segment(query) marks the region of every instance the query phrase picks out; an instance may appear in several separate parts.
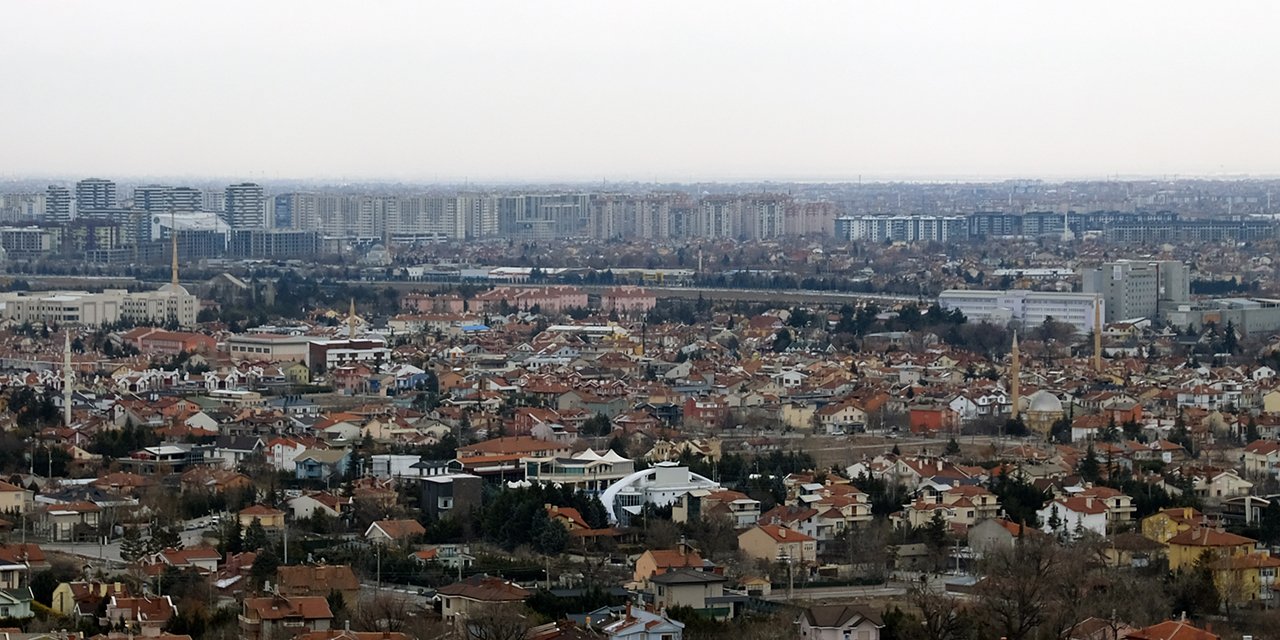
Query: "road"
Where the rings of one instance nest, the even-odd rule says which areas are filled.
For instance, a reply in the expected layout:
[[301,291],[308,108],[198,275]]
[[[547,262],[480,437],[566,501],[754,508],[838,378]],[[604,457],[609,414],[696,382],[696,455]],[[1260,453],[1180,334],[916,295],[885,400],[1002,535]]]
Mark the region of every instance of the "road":
[[[120,552],[122,542],[118,539],[105,544],[46,542],[39,543],[42,549],[78,556],[87,560],[124,564]],[[179,533],[183,547],[198,546],[203,540],[204,535],[211,527],[197,527],[205,518],[182,523],[183,530]]]
[[907,592],[907,586],[890,583],[885,585],[865,586],[843,586],[810,588],[806,589],[798,588],[794,589],[792,598],[788,598],[785,588],[775,588],[769,596],[763,599],[774,602],[785,602],[789,600],[810,600],[851,599],[881,597],[895,597],[904,596]]

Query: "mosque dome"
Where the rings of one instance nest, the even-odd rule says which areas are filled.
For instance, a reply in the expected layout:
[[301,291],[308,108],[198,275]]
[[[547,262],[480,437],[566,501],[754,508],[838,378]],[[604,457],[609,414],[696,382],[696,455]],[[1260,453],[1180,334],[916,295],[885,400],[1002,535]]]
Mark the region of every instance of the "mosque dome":
[[1056,413],[1061,414],[1063,411],[1063,406],[1061,400],[1053,394],[1043,390],[1039,390],[1032,394],[1028,399],[1028,411],[1042,413]]
[[158,291],[161,293],[184,295],[189,295],[188,290],[180,284],[176,285],[169,283],[160,287]]

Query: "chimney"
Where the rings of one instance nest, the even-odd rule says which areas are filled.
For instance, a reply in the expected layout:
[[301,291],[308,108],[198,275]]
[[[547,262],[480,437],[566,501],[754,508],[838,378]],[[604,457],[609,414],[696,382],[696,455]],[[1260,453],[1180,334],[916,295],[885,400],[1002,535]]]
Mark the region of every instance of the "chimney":
[[785,539],[787,530],[785,527],[779,527],[779,537]]

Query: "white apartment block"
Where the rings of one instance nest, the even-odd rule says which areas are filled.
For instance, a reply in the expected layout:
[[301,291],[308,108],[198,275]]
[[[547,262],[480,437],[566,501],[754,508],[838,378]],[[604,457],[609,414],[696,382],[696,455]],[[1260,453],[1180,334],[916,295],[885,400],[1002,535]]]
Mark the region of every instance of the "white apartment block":
[[99,293],[80,291],[54,291],[8,292],[0,294],[0,315],[19,323],[46,324],[71,324],[87,326],[97,326],[107,323],[114,323],[126,318],[138,321],[166,322],[174,318],[180,326],[195,326],[199,303],[198,298],[180,287],[173,291],[172,285],[166,285],[158,291],[132,292],[125,290],[109,289]]
[[1073,325],[1078,332],[1086,333],[1093,331],[1095,327],[1095,305],[1101,307],[1100,311],[1105,319],[1105,302],[1097,294],[1050,292],[1019,290],[992,291],[988,290],[945,290],[939,297],[938,301],[941,307],[948,310],[959,309],[971,323],[986,322],[1003,325],[1013,322],[1028,328],[1041,324],[1048,318]]

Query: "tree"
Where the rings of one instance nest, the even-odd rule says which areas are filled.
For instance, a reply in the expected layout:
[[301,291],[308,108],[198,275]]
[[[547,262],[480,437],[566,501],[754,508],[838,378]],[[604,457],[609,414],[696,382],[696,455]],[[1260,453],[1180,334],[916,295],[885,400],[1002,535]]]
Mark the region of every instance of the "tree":
[[1098,482],[1101,477],[1101,471],[1100,464],[1097,458],[1095,450],[1091,442],[1087,448],[1086,455],[1079,464],[1079,471],[1081,478],[1089,482]]
[[1012,640],[1025,640],[1033,635],[1036,630],[1048,617],[1050,606],[1054,603],[1053,582],[1064,560],[1060,547],[1049,537],[1030,537],[1009,548],[997,549],[988,553],[980,564],[980,571],[985,578],[977,584],[976,593],[980,610],[979,619],[985,619],[992,628],[991,637],[999,636]]
[[238,517],[232,516],[223,524],[219,548],[219,552],[225,555],[229,553],[239,553],[244,550],[243,533]]
[[1255,417],[1251,415],[1247,423],[1245,437],[1246,442],[1253,442],[1261,438],[1257,422]]
[[128,563],[136,562],[147,554],[147,543],[143,541],[137,527],[129,527],[125,529],[120,545],[120,551],[121,559]]
[[254,517],[249,527],[245,529],[244,533],[243,542],[244,548],[254,552],[268,546],[269,542],[266,532],[258,517]]
[[943,454],[950,456],[954,456],[961,453],[960,445],[954,436],[949,439]]
[[920,612],[921,640],[962,640],[970,636],[971,631],[968,617],[960,614],[962,610],[959,602],[953,597],[921,587],[913,587],[908,593],[909,600]]
[[152,527],[151,535],[147,543],[147,550],[151,553],[156,553],[166,549],[174,549],[181,548],[182,544],[180,534],[173,528],[166,526]]
[[558,521],[552,520],[547,522],[535,540],[536,545],[539,551],[548,555],[557,555],[563,552],[568,545],[569,539],[569,534],[566,528]]
[[524,640],[534,623],[533,617],[529,611],[522,606],[502,605],[489,605],[481,607],[468,617],[466,624],[472,638],[476,640]]

